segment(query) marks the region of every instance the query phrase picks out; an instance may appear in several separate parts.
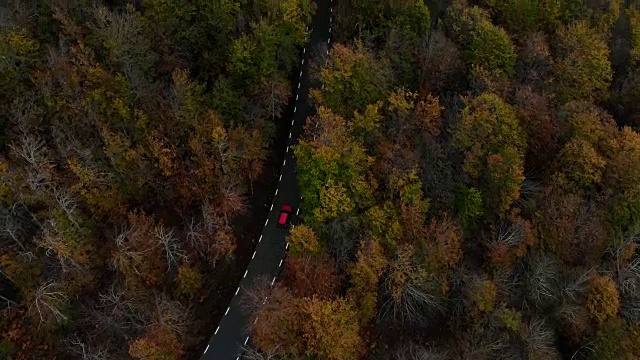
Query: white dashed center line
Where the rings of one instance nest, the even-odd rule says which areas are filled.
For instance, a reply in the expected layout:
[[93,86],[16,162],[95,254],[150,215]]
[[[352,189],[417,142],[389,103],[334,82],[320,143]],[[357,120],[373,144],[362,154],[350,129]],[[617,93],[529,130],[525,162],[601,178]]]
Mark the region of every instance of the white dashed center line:
[[254,259],[256,254],[256,251],[254,251],[252,255],[252,259]]
[[210,346],[209,344],[208,344],[204,352],[206,355],[206,353],[208,350]]
[[246,271],[245,269],[245,272],[243,276],[243,278],[245,278],[248,272],[248,268]]
[[227,315],[230,309],[230,307],[228,307],[225,312],[225,317]]
[[235,295],[237,295],[239,291],[240,287],[238,287],[235,293]]

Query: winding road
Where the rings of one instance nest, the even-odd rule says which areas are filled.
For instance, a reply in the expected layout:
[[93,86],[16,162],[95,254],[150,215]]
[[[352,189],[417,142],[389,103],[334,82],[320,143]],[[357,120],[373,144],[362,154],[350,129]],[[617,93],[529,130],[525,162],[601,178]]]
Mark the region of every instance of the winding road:
[[329,53],[330,38],[333,21],[333,0],[317,0],[318,8],[313,18],[310,41],[303,50],[297,86],[295,90],[295,101],[286,150],[280,173],[278,184],[265,224],[249,264],[232,299],[200,358],[202,360],[240,360],[240,348],[249,342],[248,326],[249,316],[242,308],[240,303],[246,288],[250,287],[258,278],[267,276],[273,286],[281,270],[288,245],[286,239],[287,231],[276,226],[281,205],[290,204],[299,212],[300,194],[296,176],[296,161],[290,147],[295,144],[302,133],[306,119],[309,114],[308,94],[310,81],[308,69],[308,61],[312,53],[326,43],[325,52]]

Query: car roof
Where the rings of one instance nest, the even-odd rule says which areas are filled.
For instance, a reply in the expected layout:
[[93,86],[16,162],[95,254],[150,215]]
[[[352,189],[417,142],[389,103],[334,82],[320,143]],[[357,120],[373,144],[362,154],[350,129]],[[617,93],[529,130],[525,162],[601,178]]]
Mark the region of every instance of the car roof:
[[288,216],[288,214],[286,213],[281,213],[279,217],[278,223],[280,224],[284,224],[285,223]]
[[288,205],[283,205],[281,209],[281,210],[285,210],[290,212],[293,211],[293,207],[292,206],[287,204]]

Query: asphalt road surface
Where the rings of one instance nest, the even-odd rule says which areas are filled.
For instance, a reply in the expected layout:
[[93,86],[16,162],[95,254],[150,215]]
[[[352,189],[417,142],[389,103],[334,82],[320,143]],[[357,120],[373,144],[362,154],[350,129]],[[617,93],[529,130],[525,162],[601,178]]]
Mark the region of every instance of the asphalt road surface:
[[281,269],[288,244],[286,242],[287,230],[276,227],[281,206],[285,204],[292,205],[297,215],[300,203],[300,193],[296,176],[296,161],[290,146],[296,144],[301,134],[310,109],[308,102],[309,80],[308,61],[312,55],[322,51],[328,52],[330,41],[331,26],[333,22],[332,15],[333,0],[317,0],[318,8],[312,22],[310,40],[302,52],[299,74],[299,81],[295,89],[295,105],[290,127],[289,138],[276,192],[262,232],[250,262],[223,317],[206,347],[200,359],[205,360],[240,360],[240,347],[249,343],[248,325],[249,317],[242,308],[240,302],[245,289],[249,287],[260,277],[267,277],[273,286]]

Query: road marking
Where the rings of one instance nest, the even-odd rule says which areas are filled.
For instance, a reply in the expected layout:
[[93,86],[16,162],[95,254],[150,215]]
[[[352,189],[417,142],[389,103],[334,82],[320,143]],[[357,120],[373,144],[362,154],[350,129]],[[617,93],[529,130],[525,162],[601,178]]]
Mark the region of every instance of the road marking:
[[275,195],[276,197],[278,193],[278,189],[276,189]]
[[263,235],[261,235],[259,239],[259,243],[262,239]]
[[254,324],[256,324],[258,319],[257,316],[254,321]]
[[268,223],[268,217],[265,222],[265,225],[264,226],[266,227]]
[[324,89],[325,85],[323,83],[321,88]]
[[272,202],[270,209],[271,212],[273,209],[273,204]]
[[331,9],[331,14],[333,12],[333,8],[331,6],[330,11]]
[[298,100],[299,96],[300,95],[296,94],[296,102]]
[[306,25],[306,31],[310,30],[309,29],[308,25],[307,27]]
[[240,359],[240,356],[239,356],[235,359],[238,360]]
[[245,272],[243,276],[243,278],[245,278],[248,272],[248,268],[246,271],[245,269]]
[[283,259],[281,259],[279,263],[279,267],[281,267],[283,262]]
[[289,134],[289,139],[291,139],[291,131]]
[[273,286],[275,282],[276,278],[275,275],[272,280],[271,286]]
[[300,209],[299,207],[296,212],[296,215],[299,215]]
[[244,344],[245,345],[246,345],[249,339],[249,336],[245,339]]
[[332,32],[332,28],[330,26],[329,30],[330,34]]
[[217,334],[218,330],[219,331],[220,326],[219,325],[216,329],[215,333],[214,334],[214,335]]
[[301,61],[302,66],[303,65],[305,60],[303,58]]
[[297,110],[297,107],[298,106],[294,107],[294,114]]
[[300,81],[298,84],[298,90],[300,87]]
[[326,52],[327,56],[329,54],[329,50],[327,50]]
[[284,167],[286,164],[286,159],[284,159],[283,164]]
[[294,124],[294,119],[292,119],[291,126],[295,125]]
[[287,146],[286,153],[290,152],[289,151],[289,146]]
[[289,248],[289,243],[287,242],[286,246],[286,250],[290,249]]
[[303,73],[301,69],[299,76],[300,77],[302,77],[302,73]]
[[331,38],[328,38],[327,41],[328,44],[330,44]]
[[234,296],[238,294],[240,288],[238,287],[236,291]]
[[208,344],[204,352],[204,354],[206,354],[208,350],[210,345]]
[[254,251],[252,257],[252,259],[254,259],[256,252],[257,251]]
[[306,48],[303,48],[303,54],[306,53]]
[[225,317],[227,315],[230,309],[230,307],[228,307],[225,312]]
[[282,179],[282,175],[279,176],[279,181],[283,180]]

